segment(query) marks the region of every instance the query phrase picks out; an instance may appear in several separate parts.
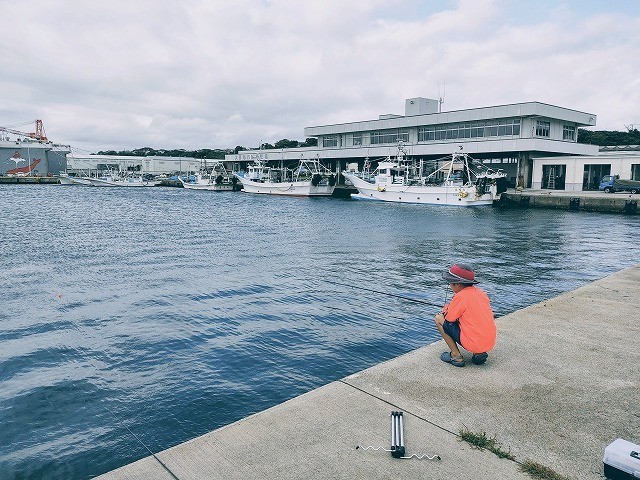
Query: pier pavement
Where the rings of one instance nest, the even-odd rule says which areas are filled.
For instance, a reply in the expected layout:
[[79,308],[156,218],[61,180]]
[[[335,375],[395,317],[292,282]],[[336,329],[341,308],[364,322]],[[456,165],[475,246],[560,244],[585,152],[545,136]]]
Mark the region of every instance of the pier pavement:
[[[640,264],[564,294],[498,318],[498,343],[485,365],[456,368],[438,360],[446,345],[439,341],[330,384],[209,433],[98,477],[102,480],[165,479],[439,479],[531,479],[519,470],[519,462],[533,461],[571,479],[602,479],[602,457],[606,446],[618,437],[640,445],[640,325],[639,318]],[[404,436],[407,455],[418,454],[439,455],[441,460],[393,459],[389,453],[355,447],[389,447],[391,435],[390,411],[404,411]],[[460,439],[459,432],[463,429],[493,437],[515,457],[515,462],[475,448]]]

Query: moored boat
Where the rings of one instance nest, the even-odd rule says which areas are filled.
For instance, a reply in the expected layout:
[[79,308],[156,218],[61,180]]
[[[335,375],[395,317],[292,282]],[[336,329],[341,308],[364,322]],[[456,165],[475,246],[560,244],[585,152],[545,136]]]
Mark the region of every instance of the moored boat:
[[61,185],[75,185],[77,184],[73,181],[73,177],[68,176],[66,173],[62,173],[58,176],[58,180]]
[[332,196],[336,183],[336,176],[316,158],[307,160],[303,159],[295,169],[270,167],[260,160],[249,166],[245,174],[234,174],[242,185],[245,192],[251,193],[296,196]]
[[189,177],[186,181],[179,177],[179,179],[184,188],[196,190],[223,191],[231,191],[236,190],[238,181],[236,177],[228,173],[222,162],[216,162],[210,171],[202,171]]
[[479,166],[475,172],[472,168],[472,159],[466,153],[458,152],[448,157],[428,162],[422,160],[418,162],[407,159],[403,146],[399,144],[397,157],[393,159],[389,158],[380,162],[373,172],[364,171],[359,174],[351,172],[342,173],[358,190],[358,194],[351,197],[392,202],[460,206],[475,206],[492,205],[506,189],[506,174]]
[[62,173],[58,176],[58,180],[61,185],[75,185],[90,186],[91,183],[88,177],[79,177],[71,176],[65,173]]
[[106,175],[108,176],[96,177],[90,177],[88,179],[92,186],[105,187],[152,187],[161,183],[157,180],[150,180],[146,179],[142,176],[132,176]]

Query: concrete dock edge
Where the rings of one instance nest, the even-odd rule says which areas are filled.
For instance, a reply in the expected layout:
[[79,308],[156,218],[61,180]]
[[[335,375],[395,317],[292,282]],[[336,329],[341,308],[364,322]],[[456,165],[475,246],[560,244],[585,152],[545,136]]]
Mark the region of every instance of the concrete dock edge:
[[[601,479],[604,448],[618,437],[640,445],[640,324],[639,320],[640,264],[572,291],[498,318],[498,343],[484,366],[453,367],[438,360],[445,343],[439,341],[332,383],[234,423],[156,454],[169,471],[151,456],[97,477],[102,480],[163,479],[296,479],[305,478],[366,479],[372,478],[407,479],[424,478],[523,479],[531,477],[520,472],[518,462],[533,460],[571,479]],[[358,448],[371,446],[390,448],[390,414],[392,410],[405,411],[405,443],[408,454],[439,454],[442,460],[400,460],[381,450]],[[475,449],[458,437],[462,428],[495,437],[517,460],[500,459],[491,452]]]
[[497,205],[502,208],[535,208],[608,213],[618,213],[632,215],[640,214],[638,206],[640,199],[640,194],[616,193],[605,193],[597,191],[580,191],[574,192],[551,190],[527,190],[503,193]]

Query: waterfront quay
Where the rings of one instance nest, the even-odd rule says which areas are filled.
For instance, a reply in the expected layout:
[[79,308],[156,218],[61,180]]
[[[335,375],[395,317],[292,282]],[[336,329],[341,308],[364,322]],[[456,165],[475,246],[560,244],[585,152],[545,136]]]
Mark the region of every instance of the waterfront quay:
[[[288,479],[311,478],[357,479],[532,478],[520,470],[520,463],[531,461],[572,479],[602,479],[604,448],[618,437],[640,445],[640,379],[637,368],[640,363],[640,328],[637,298],[640,281],[640,264],[569,292],[498,318],[498,342],[486,365],[456,368],[439,360],[439,354],[447,348],[442,340],[329,384],[281,404],[98,477],[102,480],[165,479]],[[404,411],[404,441],[407,455],[438,455],[441,460],[395,459],[387,452],[366,447],[391,448],[391,411]],[[492,437],[515,459],[500,458],[490,451],[478,449],[460,439],[462,429]]]
[[59,181],[57,177],[49,176],[0,176],[0,184],[59,184]]
[[640,200],[640,194],[621,193],[606,193],[599,191],[577,191],[543,190],[526,189],[518,191],[511,189],[507,192],[502,193],[498,205],[502,207],[537,208],[558,209],[580,211],[589,211],[613,213],[640,214],[638,204]]

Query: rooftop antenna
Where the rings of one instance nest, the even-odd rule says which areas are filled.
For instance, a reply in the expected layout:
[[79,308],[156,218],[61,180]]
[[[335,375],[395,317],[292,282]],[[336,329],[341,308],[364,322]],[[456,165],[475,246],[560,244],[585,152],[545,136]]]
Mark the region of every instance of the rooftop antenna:
[[442,104],[444,103],[446,87],[446,83],[444,82],[443,81],[442,94],[440,94],[440,85],[439,83],[438,92],[438,113],[441,113],[442,109]]

